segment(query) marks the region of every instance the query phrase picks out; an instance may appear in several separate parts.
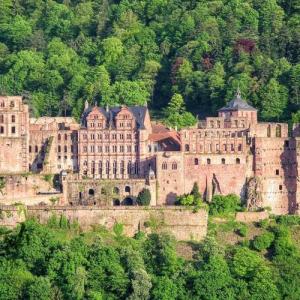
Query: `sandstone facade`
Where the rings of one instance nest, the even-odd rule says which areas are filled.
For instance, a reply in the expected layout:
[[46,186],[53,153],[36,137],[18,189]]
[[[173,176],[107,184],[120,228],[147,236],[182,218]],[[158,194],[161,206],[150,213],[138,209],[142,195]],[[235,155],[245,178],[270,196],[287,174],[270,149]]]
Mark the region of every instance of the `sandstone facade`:
[[160,124],[151,122],[148,109],[142,106],[101,108],[96,106],[91,108],[87,102],[79,125],[74,119],[59,117],[55,118],[45,117],[37,119],[29,118],[27,105],[23,103],[21,97],[0,97],[0,173],[5,175],[28,172],[47,174],[61,174],[64,199],[64,204],[75,205],[125,205],[134,204],[136,196],[144,188],[148,188],[152,193],[151,206],[173,205],[177,196],[191,191],[193,185],[196,181],[204,198],[209,202],[213,195],[235,193],[245,199],[250,210],[269,206],[275,214],[297,213],[299,209],[300,195],[299,165],[300,153],[300,130],[297,126],[289,137],[288,132],[288,125],[284,123],[262,123],[258,122],[256,109],[247,104],[238,91],[235,98],[219,111],[217,117],[209,117],[198,122],[196,126],[178,131],[169,129]]

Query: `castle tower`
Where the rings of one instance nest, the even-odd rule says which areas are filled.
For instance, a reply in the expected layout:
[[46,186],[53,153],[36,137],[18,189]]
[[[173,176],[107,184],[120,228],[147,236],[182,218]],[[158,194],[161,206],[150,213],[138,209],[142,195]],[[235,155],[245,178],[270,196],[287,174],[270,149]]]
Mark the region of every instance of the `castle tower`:
[[219,118],[220,117],[222,117],[228,119],[232,117],[246,117],[249,121],[250,123],[255,124],[257,123],[257,109],[256,109],[250,105],[244,100],[242,99],[240,90],[238,88],[234,98],[225,106],[218,111]]

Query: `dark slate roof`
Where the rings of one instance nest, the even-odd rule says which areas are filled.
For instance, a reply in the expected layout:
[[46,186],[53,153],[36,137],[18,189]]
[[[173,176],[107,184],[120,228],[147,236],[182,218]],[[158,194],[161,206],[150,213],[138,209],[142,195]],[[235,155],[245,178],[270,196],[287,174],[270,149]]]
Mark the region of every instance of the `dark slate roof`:
[[225,106],[218,111],[232,111],[241,110],[256,111],[256,109],[250,105],[244,100],[241,98],[241,94],[239,90],[238,90],[234,98]]
[[[144,124],[145,114],[146,116],[147,107],[143,106],[127,106],[128,110],[132,113],[136,121],[138,129],[143,129],[145,128]],[[117,114],[121,111],[122,107],[121,106],[117,106],[115,107],[111,107],[107,109],[105,109],[101,107],[97,107],[100,112],[106,117],[108,126],[114,128],[115,126],[115,118]],[[89,108],[85,109],[82,115],[81,120],[81,125],[85,127],[86,125],[86,118],[93,109],[95,107],[87,107]]]

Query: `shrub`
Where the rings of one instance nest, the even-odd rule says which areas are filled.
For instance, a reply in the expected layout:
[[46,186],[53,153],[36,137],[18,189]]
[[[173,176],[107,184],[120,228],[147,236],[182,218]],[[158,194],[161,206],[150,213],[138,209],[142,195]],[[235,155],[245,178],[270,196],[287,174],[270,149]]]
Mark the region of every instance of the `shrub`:
[[269,225],[269,219],[265,219],[260,221],[257,223],[257,225],[258,227],[266,229]]
[[270,247],[272,243],[274,240],[274,234],[271,232],[267,232],[259,236],[256,236],[253,241],[252,245],[255,250],[260,251],[264,250]]
[[276,222],[279,224],[287,226],[300,225],[300,216],[294,215],[283,215],[276,217]]
[[151,199],[151,194],[149,190],[145,188],[139,193],[139,194],[137,198],[137,201],[138,205],[145,206],[146,206],[150,205]]
[[249,230],[248,229],[247,225],[243,223],[241,223],[237,229],[236,232],[238,234],[242,237],[246,237],[248,233]]
[[219,195],[217,195],[213,196],[212,201],[209,205],[209,211],[211,215],[226,215],[230,213],[233,213],[240,209],[240,200],[238,196],[233,194],[230,194],[225,196]]

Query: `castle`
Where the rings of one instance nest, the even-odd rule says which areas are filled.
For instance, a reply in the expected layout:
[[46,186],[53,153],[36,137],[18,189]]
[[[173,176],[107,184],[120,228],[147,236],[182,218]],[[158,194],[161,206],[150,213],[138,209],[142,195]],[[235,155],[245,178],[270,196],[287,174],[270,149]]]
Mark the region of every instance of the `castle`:
[[213,195],[234,193],[246,200],[249,210],[269,206],[274,214],[298,213],[300,198],[300,135],[297,127],[288,135],[288,123],[262,123],[257,121],[257,110],[245,102],[238,91],[232,101],[218,111],[218,117],[209,117],[200,121],[193,127],[178,131],[151,121],[148,109],[143,106],[91,107],[86,101],[80,124],[70,117],[52,117],[30,118],[28,106],[20,96],[0,96],[0,175],[11,176],[29,172],[43,174],[60,174],[65,204],[72,205],[133,205],[140,190],[146,188],[151,191],[151,206],[173,205],[178,195],[190,193],[195,182],[199,184],[199,189],[205,199],[209,202]]

